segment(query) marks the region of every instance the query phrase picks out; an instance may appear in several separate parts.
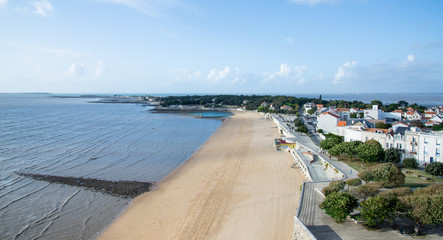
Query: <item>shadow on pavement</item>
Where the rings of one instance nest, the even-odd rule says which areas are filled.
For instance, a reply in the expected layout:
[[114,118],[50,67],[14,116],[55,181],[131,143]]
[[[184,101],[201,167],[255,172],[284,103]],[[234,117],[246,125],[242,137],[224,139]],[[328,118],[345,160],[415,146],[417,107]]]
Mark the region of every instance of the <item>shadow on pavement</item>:
[[314,226],[306,226],[317,239],[339,240],[342,240],[342,238],[331,228],[327,225],[318,225]]

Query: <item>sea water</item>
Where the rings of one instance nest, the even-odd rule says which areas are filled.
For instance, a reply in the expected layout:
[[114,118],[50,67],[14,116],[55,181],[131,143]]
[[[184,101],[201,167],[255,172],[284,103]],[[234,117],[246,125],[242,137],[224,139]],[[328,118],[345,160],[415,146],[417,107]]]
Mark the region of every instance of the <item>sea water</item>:
[[18,172],[105,179],[112,180],[158,181],[187,160],[209,137],[220,125],[221,119],[203,119],[177,114],[156,114],[149,111],[150,107],[145,107],[139,104],[109,104],[87,103],[95,99],[73,98],[59,98],[44,94],[0,94],[0,239],[92,239],[112,222],[130,203],[131,199],[107,195],[82,188],[39,181],[19,176]]

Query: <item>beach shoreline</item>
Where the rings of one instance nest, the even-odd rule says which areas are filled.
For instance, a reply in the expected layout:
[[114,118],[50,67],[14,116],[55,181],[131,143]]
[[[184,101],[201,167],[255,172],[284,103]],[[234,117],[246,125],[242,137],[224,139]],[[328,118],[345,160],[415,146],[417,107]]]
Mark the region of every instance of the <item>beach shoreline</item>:
[[224,121],[204,144],[184,163],[158,182],[157,188],[135,198],[127,209],[106,229],[96,239],[231,239],[235,238],[274,239],[289,238],[292,232],[293,218],[297,210],[300,194],[299,186],[303,183],[303,177],[299,171],[290,167],[292,160],[287,152],[276,152],[272,139],[279,136],[274,124],[258,113],[248,112],[239,112]]

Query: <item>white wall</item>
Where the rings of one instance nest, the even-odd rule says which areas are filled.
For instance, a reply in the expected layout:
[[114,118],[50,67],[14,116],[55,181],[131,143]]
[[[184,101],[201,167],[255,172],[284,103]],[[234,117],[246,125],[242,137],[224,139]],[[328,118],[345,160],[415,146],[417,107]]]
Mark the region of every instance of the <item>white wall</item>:
[[334,117],[329,114],[323,114],[317,117],[317,127],[318,129],[322,129],[327,132],[330,133],[336,133],[336,129],[338,121],[338,119]]

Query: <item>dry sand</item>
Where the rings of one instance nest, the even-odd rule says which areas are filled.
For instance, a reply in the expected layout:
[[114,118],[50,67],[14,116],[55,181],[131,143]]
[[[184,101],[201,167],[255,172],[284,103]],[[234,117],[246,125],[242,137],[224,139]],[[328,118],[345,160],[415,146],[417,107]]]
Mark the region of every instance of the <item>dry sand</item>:
[[199,150],[187,162],[164,179],[154,191],[146,193],[134,199],[128,210],[97,238],[100,239],[151,239],[155,240],[178,239],[290,239],[293,225],[293,218],[296,214],[300,196],[300,186],[304,180],[299,170],[291,168],[292,160],[288,153],[275,151],[274,138],[279,136],[275,124],[263,118],[263,115],[250,112],[241,112],[229,119],[225,120],[221,126]]

